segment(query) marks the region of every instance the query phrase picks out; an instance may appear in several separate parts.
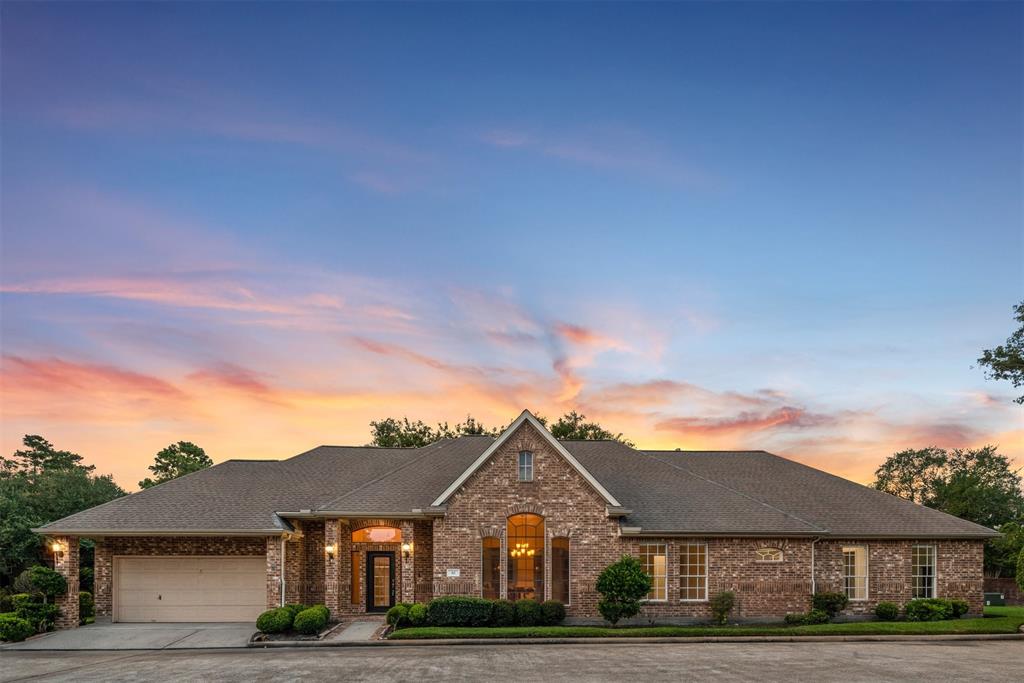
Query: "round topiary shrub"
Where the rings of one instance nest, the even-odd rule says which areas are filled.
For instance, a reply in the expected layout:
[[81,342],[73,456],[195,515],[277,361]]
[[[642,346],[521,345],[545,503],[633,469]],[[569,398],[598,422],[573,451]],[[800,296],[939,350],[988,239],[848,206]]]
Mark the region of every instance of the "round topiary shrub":
[[409,620],[408,615],[408,606],[400,603],[395,605],[388,610],[386,614],[386,623],[397,629],[403,628],[408,625]]
[[602,616],[614,626],[620,619],[633,617],[639,613],[641,606],[640,601],[646,597],[652,586],[652,581],[637,558],[624,554],[619,560],[605,567],[597,579],[596,588],[601,595],[598,605],[598,609]]
[[301,612],[309,608],[309,605],[297,604],[287,604],[283,606],[283,609],[286,609],[291,613],[293,621],[296,615]]
[[28,570],[29,574],[29,579],[32,584],[47,600],[51,600],[56,597],[66,593],[68,587],[66,578],[61,574],[45,566],[38,565],[32,567]]
[[259,631],[272,634],[286,632],[292,628],[293,620],[292,614],[290,610],[286,608],[276,608],[263,612],[257,619],[256,625]]
[[877,603],[874,611],[877,619],[884,621],[894,621],[898,618],[899,612],[899,607],[896,603],[884,601]]
[[516,611],[515,604],[509,600],[502,599],[493,601],[492,613],[489,625],[499,627],[516,626]]
[[35,630],[30,622],[13,614],[0,614],[0,641],[15,642],[21,641],[35,633]]
[[566,615],[566,610],[564,604],[555,600],[549,600],[541,603],[542,621],[543,625],[550,626],[561,624],[564,620]]
[[415,603],[409,607],[408,612],[409,626],[420,626],[426,624],[427,618],[427,609],[425,604],[421,603]]
[[311,635],[319,633],[327,624],[329,616],[329,611],[324,605],[319,605],[305,609],[298,613],[295,617],[293,625],[293,629],[302,634]]
[[541,604],[534,600],[526,598],[515,601],[516,619],[519,626],[533,626],[542,625],[544,620]]

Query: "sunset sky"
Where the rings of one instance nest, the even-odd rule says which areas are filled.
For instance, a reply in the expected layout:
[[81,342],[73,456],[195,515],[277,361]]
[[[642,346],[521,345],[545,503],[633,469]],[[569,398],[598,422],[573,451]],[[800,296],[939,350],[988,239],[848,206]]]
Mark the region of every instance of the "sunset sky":
[[647,448],[766,449],[865,483],[886,455],[907,447],[995,445],[1024,465],[1024,413],[1010,384],[987,381],[974,360],[1013,331],[1012,307],[1024,294],[1022,5],[1018,3],[632,4],[71,4],[5,3],[2,7],[2,298],[2,450],[9,455],[27,432],[40,434],[134,489],[158,449],[178,439],[198,442],[215,459],[288,457],[318,444],[366,444],[369,420],[390,415],[455,423],[470,413],[488,425],[508,423],[525,407],[550,418],[574,408]]

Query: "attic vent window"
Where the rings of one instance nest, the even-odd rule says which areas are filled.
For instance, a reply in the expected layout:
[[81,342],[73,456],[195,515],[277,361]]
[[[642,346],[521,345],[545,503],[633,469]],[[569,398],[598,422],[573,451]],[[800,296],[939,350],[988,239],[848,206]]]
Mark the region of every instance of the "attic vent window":
[[783,551],[778,548],[761,548],[756,550],[757,556],[757,562],[783,562]]
[[519,453],[518,466],[518,477],[519,481],[529,482],[533,480],[533,453],[529,451],[522,451]]

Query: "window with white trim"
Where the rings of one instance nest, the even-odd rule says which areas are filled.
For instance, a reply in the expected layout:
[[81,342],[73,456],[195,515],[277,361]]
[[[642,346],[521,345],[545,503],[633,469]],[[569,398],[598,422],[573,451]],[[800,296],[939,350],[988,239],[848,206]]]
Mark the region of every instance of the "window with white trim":
[[640,560],[646,573],[651,577],[652,587],[646,599],[652,601],[667,601],[667,544],[640,544]]
[[680,599],[684,601],[702,601],[707,600],[707,545],[702,543],[685,543],[680,545]]
[[913,598],[936,598],[936,560],[935,547],[928,545],[914,545],[912,549],[912,570]]
[[842,548],[843,556],[843,576],[845,593],[850,600],[868,600],[868,557],[867,548],[863,546],[849,546]]
[[518,468],[518,477],[519,481],[529,482],[533,480],[533,453],[529,451],[522,451],[519,453]]

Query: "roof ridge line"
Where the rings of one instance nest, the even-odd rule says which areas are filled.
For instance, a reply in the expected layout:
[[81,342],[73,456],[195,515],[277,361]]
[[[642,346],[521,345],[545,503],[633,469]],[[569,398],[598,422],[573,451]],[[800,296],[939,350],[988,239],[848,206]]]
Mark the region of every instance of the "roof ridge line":
[[776,511],[786,516],[794,519],[812,528],[820,531],[824,533],[831,533],[829,530],[802,518],[792,513],[758,499],[750,495],[737,490],[716,480],[698,474],[682,466],[667,461],[652,454],[645,451],[640,451],[648,456],[697,478],[704,480],[743,497]]
[[317,507],[316,510],[330,511],[325,506],[332,505],[357,492],[418,462],[435,450],[435,446],[439,447],[443,441],[450,441],[450,439],[442,439],[425,446],[414,448],[409,450],[423,450],[428,451],[373,479]]

